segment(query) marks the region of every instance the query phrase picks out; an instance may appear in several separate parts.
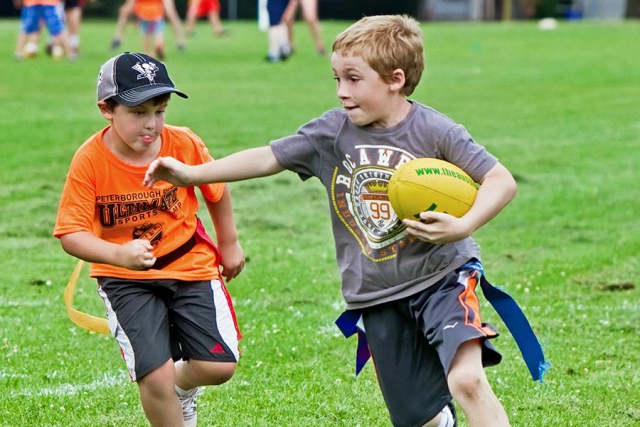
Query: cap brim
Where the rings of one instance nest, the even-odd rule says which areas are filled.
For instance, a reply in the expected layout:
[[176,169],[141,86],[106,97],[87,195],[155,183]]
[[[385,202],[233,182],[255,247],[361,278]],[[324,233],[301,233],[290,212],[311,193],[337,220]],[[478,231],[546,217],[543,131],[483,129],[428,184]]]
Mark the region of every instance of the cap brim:
[[183,98],[189,98],[186,94],[168,85],[156,84],[132,89],[112,97],[117,103],[130,107],[136,106],[145,102],[154,97],[168,93],[174,93]]

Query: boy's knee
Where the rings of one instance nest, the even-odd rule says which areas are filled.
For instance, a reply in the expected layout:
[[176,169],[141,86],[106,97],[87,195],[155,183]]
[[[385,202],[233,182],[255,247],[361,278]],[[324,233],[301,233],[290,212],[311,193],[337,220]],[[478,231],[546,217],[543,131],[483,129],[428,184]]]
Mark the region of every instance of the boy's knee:
[[137,383],[140,388],[143,389],[149,390],[154,393],[158,392],[162,393],[173,390],[174,380],[173,364],[168,362],[137,379]]
[[483,371],[479,372],[472,369],[467,369],[459,367],[458,369],[452,369],[447,378],[449,388],[455,400],[471,398],[480,394],[479,391],[486,386],[486,378]]
[[218,366],[216,370],[218,374],[217,374],[222,384],[232,378],[234,374],[237,367],[237,363],[221,363],[219,367]]
[[237,367],[237,363],[229,362],[216,362],[192,361],[197,365],[193,367],[198,371],[199,376],[209,385],[218,385],[226,382],[233,377],[234,374]]

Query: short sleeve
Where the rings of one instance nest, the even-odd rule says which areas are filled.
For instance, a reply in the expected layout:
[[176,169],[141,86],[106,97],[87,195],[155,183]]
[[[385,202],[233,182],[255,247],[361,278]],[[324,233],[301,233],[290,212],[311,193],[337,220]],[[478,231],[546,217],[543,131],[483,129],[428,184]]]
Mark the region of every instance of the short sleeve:
[[83,231],[94,232],[93,228],[95,213],[95,177],[93,173],[91,163],[87,156],[75,156],[71,164],[64,186],[59,204],[58,212],[53,235],[58,238],[63,235]]
[[439,150],[445,160],[458,166],[466,172],[474,181],[479,182],[497,163],[498,159],[487,151],[482,145],[477,144],[464,126],[460,125],[456,125],[451,127],[443,139],[440,144]]
[[[180,143],[172,144],[172,152],[167,154],[189,165],[197,165],[214,161],[207,147],[201,138],[188,128],[184,127],[174,127],[166,126],[173,130],[178,130],[178,132],[173,132],[173,137],[178,138]],[[222,197],[226,187],[225,183],[213,183],[211,184],[205,184],[198,187],[205,199],[211,202],[218,202]]]

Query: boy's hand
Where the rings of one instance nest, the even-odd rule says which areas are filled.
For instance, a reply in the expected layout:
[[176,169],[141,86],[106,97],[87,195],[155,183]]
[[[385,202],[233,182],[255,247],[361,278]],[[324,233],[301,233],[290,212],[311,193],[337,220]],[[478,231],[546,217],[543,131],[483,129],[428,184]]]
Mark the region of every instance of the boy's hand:
[[420,213],[421,221],[416,221],[407,219],[403,220],[408,232],[412,235],[424,241],[436,244],[444,244],[458,241],[470,236],[473,231],[463,218],[457,218],[448,214],[430,211]]
[[178,186],[189,186],[188,175],[188,166],[181,162],[171,157],[159,157],[150,164],[145,174],[143,185],[144,185],[150,188],[158,181],[163,180]]
[[227,282],[238,276],[244,268],[245,262],[244,252],[237,241],[233,244],[227,245],[219,245],[219,249],[221,254],[221,263],[222,269],[221,273]]
[[133,270],[141,270],[152,267],[156,263],[156,258],[153,253],[153,247],[148,240],[134,240],[120,246],[117,253],[118,265]]

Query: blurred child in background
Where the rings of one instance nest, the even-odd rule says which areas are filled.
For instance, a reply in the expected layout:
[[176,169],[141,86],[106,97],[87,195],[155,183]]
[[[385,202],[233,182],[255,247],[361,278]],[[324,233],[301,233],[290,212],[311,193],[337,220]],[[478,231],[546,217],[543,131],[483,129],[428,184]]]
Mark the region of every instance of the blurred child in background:
[[154,55],[158,59],[163,61],[165,57],[164,44],[164,34],[165,24],[163,0],[135,0],[134,7],[134,13],[139,24],[142,35],[142,42],[143,52],[149,55]]
[[52,56],[56,59],[61,59],[66,55],[68,60],[73,61],[76,59],[76,55],[69,44],[63,20],[58,12],[56,8],[60,6],[60,0],[14,0],[14,6],[21,9],[21,28],[17,40],[14,54],[15,60],[21,60],[27,57],[33,57],[37,55],[38,49],[38,39],[40,34],[42,23],[46,27],[50,35],[53,45]]
[[299,9],[301,8],[303,17],[308,27],[313,39],[317,53],[322,56],[326,56],[326,49],[322,38],[322,34],[318,16],[318,0],[289,0],[289,3],[285,11],[282,19],[287,26],[289,39],[292,51],[294,50],[293,35],[293,28],[297,15]]
[[70,47],[76,55],[79,53],[80,45],[80,30],[83,13],[83,10],[88,0],[64,0],[64,12],[66,27],[67,27],[69,43]]
[[198,18],[207,18],[215,35],[219,37],[224,36],[226,32],[222,24],[220,16],[220,9],[221,9],[219,0],[190,0],[188,4],[186,24],[186,34],[193,37]]
[[[134,14],[134,8],[135,0],[126,0],[119,9],[115,32],[111,44],[111,49],[115,50],[119,48],[123,42],[125,29],[130,17]],[[176,8],[174,0],[163,0],[164,12],[166,18],[171,24],[175,37],[178,50],[184,50],[186,46],[182,22]]]

